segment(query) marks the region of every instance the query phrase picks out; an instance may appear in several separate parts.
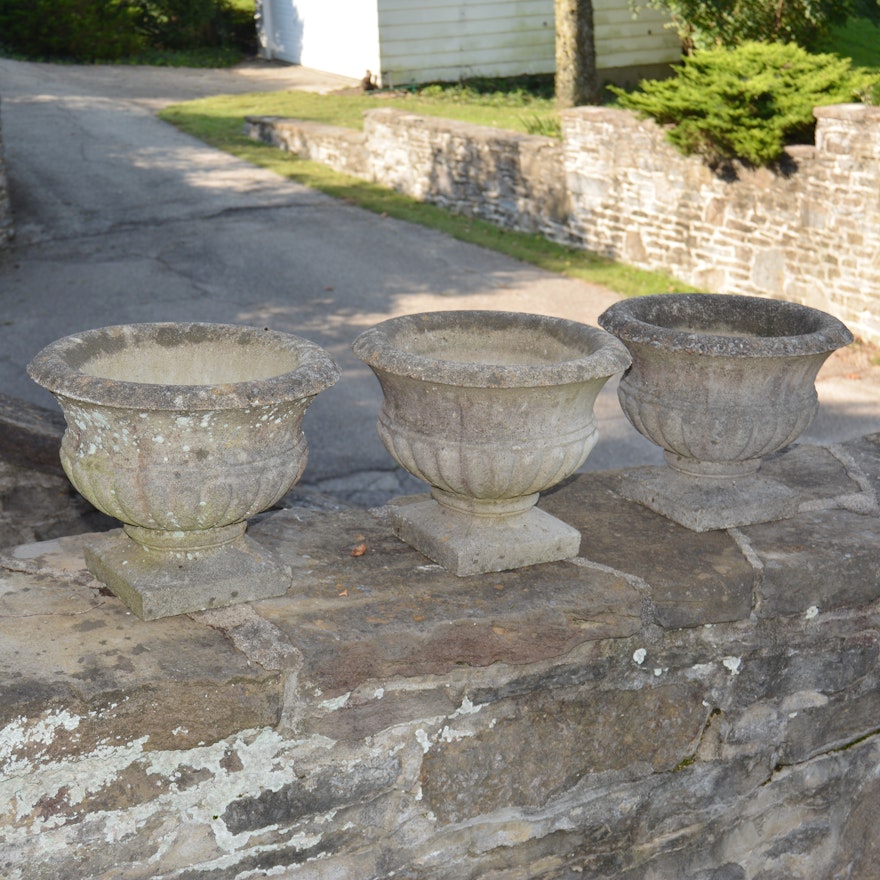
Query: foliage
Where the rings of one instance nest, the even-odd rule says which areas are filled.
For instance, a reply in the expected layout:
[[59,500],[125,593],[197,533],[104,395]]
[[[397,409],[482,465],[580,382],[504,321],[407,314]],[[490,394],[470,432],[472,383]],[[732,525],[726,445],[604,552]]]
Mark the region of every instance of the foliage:
[[824,52],[832,52],[842,57],[849,57],[854,64],[863,67],[873,68],[880,72],[880,27],[869,20],[861,18],[850,19],[845,25],[834,28],[827,38],[821,42],[819,49]]
[[857,18],[867,19],[876,25],[880,25],[880,2],[877,0],[853,0],[853,6],[852,15]]
[[125,0],[0,0],[0,44],[5,50],[35,58],[49,57],[92,61],[100,59],[113,60],[137,51],[143,43],[134,26],[132,11]]
[[814,125],[813,106],[855,101],[880,80],[879,74],[852,67],[850,60],[827,54],[814,55],[793,44],[748,42],[735,49],[700,50],[685,59],[676,76],[665,81],[642,81],[639,91],[628,94],[614,87],[620,105],[671,127],[667,138],[685,154],[700,154],[715,166],[736,157],[755,165],[769,165],[780,158],[787,143],[812,143]]
[[230,0],[0,0],[0,46],[6,51],[27,57],[87,61],[114,61],[135,56],[146,50],[236,49],[240,53],[255,48],[255,31],[253,6]]
[[254,29],[253,8],[234,7],[225,0],[127,0],[134,13],[137,29],[148,45],[156,49],[187,50],[205,47],[225,47],[233,44],[240,45],[248,40]]
[[629,0],[635,10],[642,3],[653,8],[666,10],[671,16],[687,52],[719,46],[734,47],[748,41],[794,42],[807,48],[814,48],[833,26],[843,24],[853,15],[880,18],[879,0]]
[[543,117],[535,114],[527,117],[524,117],[522,121],[525,129],[528,134],[552,138],[558,140],[562,140],[561,120],[557,117]]

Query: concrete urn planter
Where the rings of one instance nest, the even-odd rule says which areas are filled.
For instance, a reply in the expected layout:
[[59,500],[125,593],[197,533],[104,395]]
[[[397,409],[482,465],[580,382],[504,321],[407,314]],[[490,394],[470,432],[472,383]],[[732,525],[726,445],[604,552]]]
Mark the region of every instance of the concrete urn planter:
[[354,353],[375,372],[385,396],[377,427],[384,445],[401,466],[430,485],[432,499],[392,503],[392,518],[399,537],[448,570],[461,576],[563,559],[578,555],[580,532],[535,507],[539,494],[572,474],[585,460],[598,439],[593,404],[603,383],[630,363],[624,346],[604,331],[566,320],[528,314],[482,311],[452,311],[411,315],[388,320],[363,333],[354,343]]
[[686,294],[650,296],[617,302],[602,314],[598,323],[625,343],[634,361],[619,384],[619,399],[624,413],[637,430],[662,448],[669,468],[647,468],[633,473],[623,481],[625,494],[693,530],[700,531],[769,521],[790,515],[797,510],[797,492],[759,475],[762,459],[792,443],[810,424],[819,408],[814,382],[822,363],[836,349],[852,342],[852,335],[842,323],[824,312],[794,303],[738,295]]
[[98,536],[86,547],[87,568],[142,618],[150,619],[283,594],[291,584],[291,572],[245,533],[247,518],[269,508],[301,477],[307,459],[307,445],[300,424],[311,399],[338,379],[338,369],[328,354],[314,344],[291,335],[234,325],[184,323],[125,325],[92,330],[58,340],[39,353],[27,368],[32,378],[55,395],[68,422],[61,449],[62,464],[73,485],[99,509],[123,522],[123,532]]

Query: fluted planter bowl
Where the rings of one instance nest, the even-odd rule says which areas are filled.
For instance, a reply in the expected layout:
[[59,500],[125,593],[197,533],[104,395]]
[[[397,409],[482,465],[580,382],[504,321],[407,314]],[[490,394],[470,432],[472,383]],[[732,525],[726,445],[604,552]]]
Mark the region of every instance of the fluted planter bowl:
[[[819,407],[814,381],[823,363],[834,350],[852,342],[852,335],[842,323],[827,313],[795,303],[746,296],[715,294],[678,294],[649,296],[618,302],[600,315],[599,324],[623,341],[634,360],[619,384],[619,399],[624,413],[638,431],[662,448],[668,465],[678,474],[691,477],[716,493],[714,502],[707,496],[699,500],[700,505],[723,505],[722,492],[757,492],[757,484],[747,481],[759,471],[762,459],[792,443],[811,423]],[[776,518],[776,507],[766,498],[754,512],[737,517],[720,517],[719,522],[737,524]],[[657,486],[644,487],[644,496],[657,495]]]
[[575,556],[581,542],[579,532],[534,507],[540,494],[576,471],[598,440],[593,404],[605,381],[630,363],[625,348],[605,331],[562,319],[510,312],[450,311],[403,316],[386,321],[363,333],[354,343],[354,353],[372,368],[382,387],[384,399],[377,427],[384,445],[401,466],[430,485],[432,500],[392,507],[396,533],[426,555],[460,575],[511,568]]
[[39,353],[27,368],[32,378],[55,395],[68,422],[61,448],[62,465],[74,486],[98,509],[122,521],[124,534],[98,539],[85,551],[90,570],[142,617],[153,618],[285,593],[290,584],[290,573],[245,534],[247,518],[269,508],[300,478],[307,460],[307,445],[300,424],[311,399],[335,382],[339,373],[330,356],[316,345],[292,335],[234,325],[186,323],[124,325],[91,330],[58,340]]

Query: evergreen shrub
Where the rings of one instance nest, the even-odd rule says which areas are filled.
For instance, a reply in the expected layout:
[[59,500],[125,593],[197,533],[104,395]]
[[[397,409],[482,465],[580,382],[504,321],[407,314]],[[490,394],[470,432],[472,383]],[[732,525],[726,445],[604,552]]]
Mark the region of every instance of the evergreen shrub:
[[643,81],[632,94],[611,86],[619,105],[670,127],[666,136],[684,155],[701,154],[713,167],[737,158],[756,166],[770,165],[780,159],[787,144],[813,142],[815,120],[812,111],[815,106],[858,101],[871,94],[880,82],[879,73],[853,67],[850,60],[827,54],[811,54],[795,44],[747,42],[736,48],[701,50],[686,58],[671,79]]

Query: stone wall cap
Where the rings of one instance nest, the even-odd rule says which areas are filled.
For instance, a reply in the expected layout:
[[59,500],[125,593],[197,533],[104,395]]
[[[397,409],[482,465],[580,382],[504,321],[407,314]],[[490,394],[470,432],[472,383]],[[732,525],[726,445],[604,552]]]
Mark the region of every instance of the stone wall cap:
[[880,107],[859,103],[838,104],[813,107],[813,115],[818,119],[837,119],[853,121],[873,120],[880,120]]
[[599,317],[599,324],[625,342],[650,345],[673,351],[720,357],[730,356],[771,357],[827,353],[852,342],[853,336],[843,323],[825,312],[792,302],[740,295],[696,293],[692,294],[660,294],[621,301],[613,305]]
[[583,117],[593,120],[607,120],[612,121],[616,124],[626,124],[639,125],[644,121],[634,112],[626,109],[614,107],[587,105],[560,110],[560,117]]
[[246,125],[255,125],[270,126],[276,130],[287,130],[316,132],[332,136],[343,140],[364,141],[364,131],[323,122],[283,116],[259,116],[249,115],[244,117]]
[[[353,344],[354,353],[371,368],[441,384],[469,387],[538,387],[580,382],[621,372],[630,364],[630,357],[624,346],[603,330],[566,319],[516,312],[463,310],[415,314],[389,319],[362,333]],[[456,342],[468,352],[467,359],[455,360],[437,353],[445,347],[452,349]],[[495,348],[491,344],[494,336],[498,342]],[[485,349],[479,347],[482,339]]]
[[[181,322],[118,325],[85,331],[57,340],[38,353],[27,368],[32,379],[55,394],[74,400],[133,409],[202,411],[252,406],[264,406],[313,396],[336,382],[341,373],[332,358],[316,344],[291,334],[241,325]],[[169,362],[187,346],[202,346],[207,350],[213,347],[216,363],[231,359],[237,348],[252,347],[254,357],[262,351],[267,362],[278,355],[278,372],[264,364],[262,372],[240,380],[223,377],[221,381],[189,384],[128,380],[102,374],[103,370],[89,370],[85,367],[130,349],[137,361],[139,346],[166,350]],[[250,369],[251,356],[242,359],[242,375],[246,377]]]
[[408,125],[419,126],[440,132],[457,133],[477,141],[491,142],[500,141],[507,143],[525,143],[540,142],[559,143],[555,138],[527,133],[438,116],[429,116],[393,107],[377,107],[364,110],[365,121],[371,118],[390,122],[404,122]]

